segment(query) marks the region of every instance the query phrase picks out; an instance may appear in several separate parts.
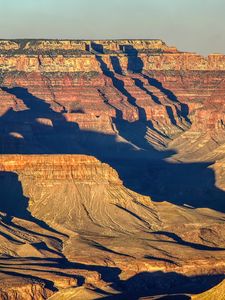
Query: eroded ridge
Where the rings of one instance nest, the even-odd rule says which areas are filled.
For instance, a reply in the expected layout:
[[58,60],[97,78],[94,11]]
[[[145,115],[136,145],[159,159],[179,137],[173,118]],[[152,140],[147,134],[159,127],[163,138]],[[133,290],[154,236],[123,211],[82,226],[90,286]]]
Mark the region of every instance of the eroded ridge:
[[137,299],[170,295],[186,299],[220,295],[223,291],[224,268],[225,156],[225,62],[224,55],[214,54],[204,57],[194,53],[182,52],[160,40],[100,40],[96,41],[36,40],[0,40],[0,47],[0,228],[0,299],[60,299],[67,298],[96,299],[100,298]]

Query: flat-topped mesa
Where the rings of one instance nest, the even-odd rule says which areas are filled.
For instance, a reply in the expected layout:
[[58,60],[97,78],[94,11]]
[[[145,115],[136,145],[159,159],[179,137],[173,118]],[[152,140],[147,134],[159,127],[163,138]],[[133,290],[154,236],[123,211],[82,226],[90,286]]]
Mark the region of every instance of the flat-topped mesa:
[[177,52],[177,48],[168,46],[161,40],[157,39],[145,40],[120,39],[110,40],[51,40],[29,40],[24,39],[20,40],[0,40],[0,51],[8,51],[23,52],[33,54],[37,53],[48,52],[50,51],[57,54],[59,52],[66,52],[77,51],[81,53],[84,51],[91,52],[92,50],[103,53],[113,51],[120,53],[124,52],[129,53],[133,49],[146,52],[147,51],[153,52],[157,51],[166,52]]
[[[104,234],[116,231],[136,232],[148,222],[148,226],[158,226],[158,220],[154,213],[149,209],[154,207],[149,197],[140,195],[124,187],[116,171],[108,165],[91,156],[81,155],[2,155],[0,158],[0,171],[1,175],[0,180],[5,180],[9,185],[13,183],[18,185],[22,185],[23,194],[29,199],[29,209],[33,216],[43,220],[48,224],[52,226],[63,226],[68,229],[102,233]],[[134,217],[139,213],[141,217]]]
[[8,71],[37,72],[93,72],[102,73],[102,67],[98,60],[98,56],[102,57],[103,62],[111,60],[116,56],[117,63],[112,66],[111,71],[116,64],[120,64],[123,71],[129,70],[129,66],[135,61],[140,67],[139,72],[151,70],[225,70],[225,55],[213,54],[206,58],[195,53],[180,52],[174,47],[169,46],[161,40],[126,40],[121,40],[8,40],[0,40],[0,70],[4,72]]
[[55,51],[59,50],[70,51],[74,51],[78,50],[82,51],[86,51],[87,43],[85,43],[85,41],[65,40],[64,41],[56,40],[37,40],[35,41],[28,41],[25,45],[23,49],[26,50],[28,50],[32,52],[47,51]]
[[157,39],[144,40],[132,39],[120,39],[116,40],[97,40],[89,41],[91,49],[104,53],[105,51],[106,53],[110,51],[120,52],[130,54],[135,53],[131,51],[146,52],[175,52],[179,51],[174,47],[171,47],[161,40]]
[[0,52],[11,54],[21,53],[32,54],[53,51],[51,52],[64,51],[86,51],[86,48],[87,44],[85,41],[67,40],[41,40],[37,39],[37,40],[22,39],[20,40],[0,40]]

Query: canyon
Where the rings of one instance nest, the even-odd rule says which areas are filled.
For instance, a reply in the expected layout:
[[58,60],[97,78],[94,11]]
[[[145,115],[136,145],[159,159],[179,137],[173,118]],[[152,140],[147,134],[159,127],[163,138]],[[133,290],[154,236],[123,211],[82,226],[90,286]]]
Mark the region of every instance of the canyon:
[[158,40],[0,40],[0,276],[0,299],[159,299],[225,299],[225,213],[225,54],[212,54],[206,57],[193,53],[182,52]]

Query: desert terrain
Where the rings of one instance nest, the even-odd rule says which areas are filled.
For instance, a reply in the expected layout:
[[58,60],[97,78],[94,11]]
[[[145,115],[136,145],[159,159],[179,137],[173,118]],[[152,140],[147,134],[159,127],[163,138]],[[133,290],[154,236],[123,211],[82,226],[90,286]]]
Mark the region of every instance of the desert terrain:
[[158,40],[0,40],[0,253],[0,299],[20,300],[119,299],[184,299],[225,300],[225,77],[225,55],[214,54],[204,57],[195,53],[183,52]]

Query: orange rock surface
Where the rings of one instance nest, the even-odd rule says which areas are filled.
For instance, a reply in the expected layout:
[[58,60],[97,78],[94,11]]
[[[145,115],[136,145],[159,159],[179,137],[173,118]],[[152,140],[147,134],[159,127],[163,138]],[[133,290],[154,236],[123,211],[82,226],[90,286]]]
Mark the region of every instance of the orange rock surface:
[[[215,54],[204,57],[194,53],[182,52],[160,40],[97,40],[93,41],[51,40],[0,40],[0,49],[0,242],[0,299],[68,299],[74,297],[93,299],[108,297],[122,299],[143,299],[161,296],[182,297],[204,297],[220,293],[225,271],[224,257],[225,165],[225,55]],[[219,292],[212,287],[219,285]]]

